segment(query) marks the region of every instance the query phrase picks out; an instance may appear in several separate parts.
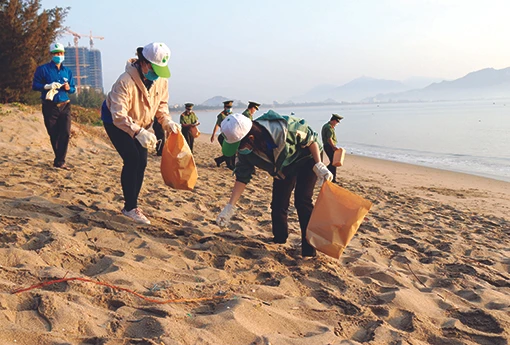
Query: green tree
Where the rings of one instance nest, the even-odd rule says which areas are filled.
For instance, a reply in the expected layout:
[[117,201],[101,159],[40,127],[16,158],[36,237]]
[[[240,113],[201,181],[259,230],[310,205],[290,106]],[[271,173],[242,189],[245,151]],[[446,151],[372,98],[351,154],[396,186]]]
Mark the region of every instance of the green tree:
[[57,7],[47,10],[41,10],[40,0],[0,0],[0,103],[19,101],[24,101],[24,98],[30,98],[31,86],[34,73],[37,66],[49,60],[48,48],[50,43],[58,37],[64,27],[62,25],[69,9]]
[[104,94],[93,89],[82,89],[79,94],[70,94],[69,96],[72,104],[76,104],[85,108],[100,108],[103,102],[107,98]]

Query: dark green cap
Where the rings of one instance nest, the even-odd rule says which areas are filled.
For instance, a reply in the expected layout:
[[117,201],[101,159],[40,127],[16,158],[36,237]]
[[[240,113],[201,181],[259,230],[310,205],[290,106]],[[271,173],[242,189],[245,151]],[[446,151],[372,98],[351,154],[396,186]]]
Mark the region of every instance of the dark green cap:
[[186,103],[184,104],[186,108],[191,108],[195,105],[192,103]]
[[224,101],[223,103],[225,107],[232,107],[233,105],[233,100],[226,100],[228,101]]
[[256,110],[259,110],[259,106],[262,104],[253,101],[249,101],[248,108],[255,107]]
[[343,116],[336,114],[332,114],[332,116],[330,120],[335,120],[339,121],[343,119]]

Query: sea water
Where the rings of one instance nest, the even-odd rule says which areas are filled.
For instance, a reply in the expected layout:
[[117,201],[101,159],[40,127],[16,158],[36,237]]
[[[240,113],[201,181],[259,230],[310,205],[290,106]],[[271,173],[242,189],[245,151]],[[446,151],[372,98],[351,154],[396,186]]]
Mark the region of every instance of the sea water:
[[[510,182],[510,100],[499,100],[384,104],[355,104],[332,106],[298,107],[271,108],[282,115],[288,115],[293,111],[297,117],[304,118],[319,135],[323,124],[329,121],[332,113],[337,113],[345,117],[336,128],[338,146],[344,147],[348,153],[375,158],[408,163],[483,176]],[[204,133],[212,133],[218,111],[195,111],[201,124],[199,129]],[[255,114],[255,118],[261,115],[270,108],[262,108]],[[234,112],[241,112],[245,109],[234,109]]]

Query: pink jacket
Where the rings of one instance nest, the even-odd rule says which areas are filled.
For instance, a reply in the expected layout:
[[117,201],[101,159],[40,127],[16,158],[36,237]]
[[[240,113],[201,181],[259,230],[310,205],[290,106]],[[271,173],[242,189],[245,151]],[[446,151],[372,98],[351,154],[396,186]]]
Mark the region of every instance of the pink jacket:
[[127,133],[132,137],[138,132],[141,127],[148,129],[152,124],[154,117],[161,123],[164,117],[169,116],[168,100],[169,96],[168,89],[168,79],[164,78],[158,78],[153,84],[149,92],[143,83],[139,73],[133,63],[137,60],[133,58],[127,61],[125,72],[117,79],[107,97],[106,102],[111,113],[114,125]]

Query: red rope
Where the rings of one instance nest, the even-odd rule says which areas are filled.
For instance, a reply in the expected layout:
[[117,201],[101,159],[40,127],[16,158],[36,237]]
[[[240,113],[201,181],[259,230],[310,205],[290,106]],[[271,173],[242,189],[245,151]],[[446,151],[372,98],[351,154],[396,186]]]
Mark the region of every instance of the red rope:
[[149,302],[158,304],[179,303],[187,303],[204,301],[208,301],[227,298],[227,296],[218,296],[198,298],[188,299],[180,299],[158,300],[149,298],[129,289],[113,285],[106,283],[85,278],[76,277],[72,278],[65,278],[48,281],[25,288],[16,290],[11,292],[11,294],[16,294],[39,288],[46,286],[69,281],[80,281],[93,283],[99,285],[105,286],[110,288],[127,292],[136,296]]

